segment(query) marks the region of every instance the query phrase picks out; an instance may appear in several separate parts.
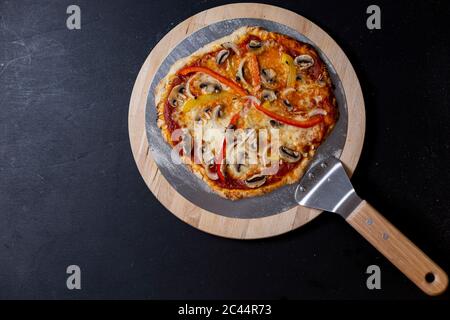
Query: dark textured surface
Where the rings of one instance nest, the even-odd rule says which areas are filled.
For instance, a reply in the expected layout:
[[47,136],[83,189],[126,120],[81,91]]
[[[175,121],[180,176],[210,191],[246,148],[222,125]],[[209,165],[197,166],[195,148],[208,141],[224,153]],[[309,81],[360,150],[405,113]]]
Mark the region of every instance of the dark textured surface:
[[[297,231],[271,239],[244,242],[219,238],[201,232],[183,223],[164,209],[148,190],[134,164],[128,140],[127,123],[128,103],[134,81],[141,65],[156,42],[175,25],[196,12],[223,3],[219,1],[141,1],[76,1],[82,12],[82,30],[70,31],[65,28],[66,7],[73,1],[0,1],[0,298],[297,298],[330,299],[427,298],[337,216],[325,214]],[[450,272],[450,199],[448,162],[450,158],[449,66],[448,3],[433,1],[421,3],[377,1],[382,10],[382,30],[368,31],[365,25],[365,11],[370,2],[305,1],[293,2],[280,1],[275,3],[304,15],[329,32],[347,53],[360,78],[366,101],[367,125],[365,147],[353,181],[357,190],[446,270]],[[368,291],[365,285],[365,270],[369,264],[378,264],[382,271],[382,291]],[[82,270],[82,291],[67,291],[65,268],[71,264],[79,264]]]

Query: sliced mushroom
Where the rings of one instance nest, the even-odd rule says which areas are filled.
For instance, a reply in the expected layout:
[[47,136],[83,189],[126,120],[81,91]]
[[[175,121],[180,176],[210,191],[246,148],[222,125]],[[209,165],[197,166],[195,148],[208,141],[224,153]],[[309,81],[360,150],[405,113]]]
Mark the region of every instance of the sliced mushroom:
[[218,180],[219,177],[218,174],[216,170],[216,166],[213,164],[209,164],[209,165],[205,167],[205,171],[208,178],[212,180]]
[[293,110],[293,106],[292,105],[289,101],[290,100],[284,99],[283,98],[283,103],[286,107],[288,111],[292,111]]
[[261,77],[264,83],[266,83],[270,84],[274,82],[275,81],[276,73],[273,69],[267,68],[261,70]]
[[301,68],[299,69],[306,69],[310,67],[314,64],[314,60],[310,55],[304,54],[305,55],[300,55],[295,58],[294,61],[295,64]]
[[262,91],[262,96],[263,100],[265,100],[271,102],[277,99],[277,97],[274,91],[266,89]]
[[230,51],[226,49],[222,49],[224,50],[219,51],[216,56],[216,63],[220,65],[221,64],[227,59],[230,54]]
[[220,84],[219,83],[211,82],[202,82],[199,86],[203,93],[211,94],[212,93],[217,93],[221,92],[222,88]]
[[249,135],[247,144],[248,142],[249,150],[252,151],[257,151],[258,145],[258,141],[256,131],[253,131],[253,133]]
[[257,49],[261,47],[262,45],[261,41],[257,40],[253,40],[255,39],[249,41],[248,46],[251,49]]
[[208,106],[205,109],[198,111],[194,119],[197,122],[202,120],[203,119],[207,120],[211,119],[211,118],[213,111],[212,107]]
[[291,163],[299,161],[301,159],[301,155],[300,153],[289,148],[285,146],[281,146],[279,149],[281,158],[286,161]]
[[280,122],[273,119],[272,118],[269,122],[272,127],[275,128],[279,128],[283,126],[284,125]]
[[169,104],[174,107],[180,106],[183,101],[183,100],[187,97],[183,94],[185,90],[185,86],[184,84],[181,84],[174,86],[169,95],[168,100]]
[[194,86],[200,89],[202,94],[219,93],[222,89],[222,85],[218,80],[211,76],[204,73],[198,73],[198,75],[193,83]]
[[214,119],[218,119],[222,118],[222,117],[224,113],[224,109],[222,105],[217,105],[214,109],[212,114],[213,118]]
[[256,188],[261,186],[266,182],[267,178],[265,175],[257,174],[245,180],[245,184],[250,188]]
[[239,56],[241,55],[240,51],[238,47],[235,43],[231,42],[225,42],[227,43],[223,43],[222,46],[223,47],[226,49],[229,49],[233,50],[234,53],[238,56]]
[[207,107],[203,110],[203,114],[199,116],[208,120],[211,119],[212,109],[209,105],[208,107]]
[[214,164],[214,154],[208,149],[204,146],[202,148],[202,156],[203,160],[206,165],[210,165]]

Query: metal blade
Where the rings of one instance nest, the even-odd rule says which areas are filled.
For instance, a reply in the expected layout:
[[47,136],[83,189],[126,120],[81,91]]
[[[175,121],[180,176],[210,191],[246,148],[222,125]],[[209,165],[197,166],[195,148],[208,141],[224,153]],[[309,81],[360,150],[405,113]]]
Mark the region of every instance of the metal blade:
[[297,187],[295,194],[295,198],[298,203],[303,206],[319,209],[340,214],[345,218],[357,207],[362,200],[356,193],[342,164],[336,157],[330,157],[318,162],[314,163],[306,173]]

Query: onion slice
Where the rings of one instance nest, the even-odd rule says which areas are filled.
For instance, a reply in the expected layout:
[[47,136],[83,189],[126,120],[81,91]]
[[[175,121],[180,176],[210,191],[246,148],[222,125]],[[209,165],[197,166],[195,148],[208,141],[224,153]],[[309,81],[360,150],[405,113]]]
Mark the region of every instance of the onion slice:
[[212,180],[217,180],[219,179],[219,175],[218,175],[217,171],[211,171],[208,165],[206,166],[205,167],[205,172],[208,178]]
[[261,102],[257,97],[249,95],[250,96],[244,96],[243,98],[247,99],[247,100],[253,104],[261,105]]
[[240,63],[238,67],[237,75],[242,83],[247,86],[249,86],[244,77],[244,74],[243,69],[244,65],[247,61],[247,58],[243,58]]
[[226,49],[230,49],[234,51],[233,52],[238,56],[241,56],[241,53],[238,47],[235,43],[231,42],[225,42],[227,43],[223,43],[222,46],[223,47]]
[[290,87],[291,88],[286,88],[282,91],[281,92],[281,96],[283,96],[283,97],[290,93],[291,92],[295,92],[296,90],[294,88]]
[[326,116],[327,114],[327,113],[324,109],[320,108],[318,108],[311,110],[308,114],[309,117],[312,117],[316,115],[321,115]]
[[195,99],[195,97],[190,90],[190,88],[191,82],[196,75],[195,74],[189,78],[186,82],[186,88],[185,86],[187,96],[188,96],[193,99]]

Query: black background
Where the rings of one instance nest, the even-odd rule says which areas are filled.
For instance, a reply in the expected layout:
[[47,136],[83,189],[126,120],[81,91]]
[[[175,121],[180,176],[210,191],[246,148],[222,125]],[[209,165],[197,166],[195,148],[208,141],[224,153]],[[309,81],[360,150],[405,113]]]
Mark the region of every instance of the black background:
[[[129,98],[140,67],[155,44],[175,25],[197,12],[225,3],[221,1],[0,1],[0,298],[199,298],[410,299],[429,299],[336,215],[325,213],[307,225],[291,233],[265,240],[246,241],[228,240],[203,233],[182,222],[163,208],[147,188],[139,174],[131,153],[127,127]],[[360,79],[366,103],[367,127],[364,149],[353,182],[360,195],[371,203],[446,270],[450,272],[450,197],[448,162],[450,158],[449,68],[450,64],[448,25],[450,14],[448,2],[432,1],[417,3],[410,1],[285,1],[271,3],[293,10],[318,24],[334,38],[350,58]],[[66,266],[78,264],[82,271],[82,291],[66,289]],[[380,5],[382,14],[382,30],[366,29],[366,7],[371,4]],[[382,290],[366,289],[366,268],[372,264],[380,265],[382,273]],[[69,31],[66,27],[66,8],[70,3],[81,6],[81,30]],[[448,293],[436,299],[449,299]]]

